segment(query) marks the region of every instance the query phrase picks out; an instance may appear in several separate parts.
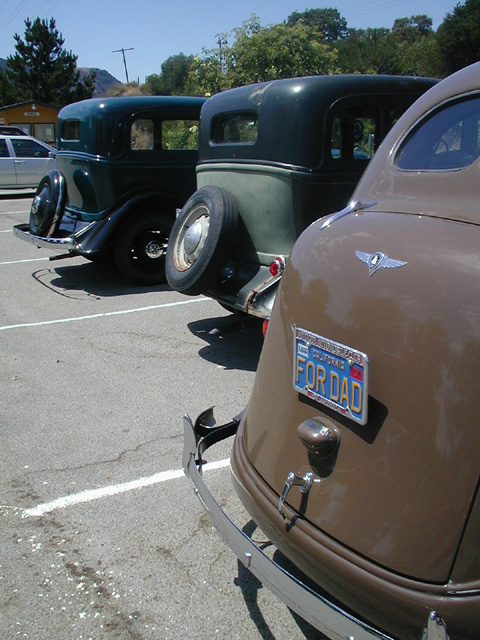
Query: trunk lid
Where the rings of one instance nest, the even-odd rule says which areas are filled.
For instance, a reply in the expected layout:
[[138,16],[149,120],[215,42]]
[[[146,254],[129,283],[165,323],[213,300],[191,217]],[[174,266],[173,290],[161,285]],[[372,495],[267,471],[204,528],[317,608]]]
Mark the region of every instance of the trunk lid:
[[[308,229],[297,242],[284,275],[269,327],[245,421],[246,453],[257,472],[279,496],[291,471],[300,476],[312,471],[314,482],[306,495],[295,486],[288,492],[285,502],[327,535],[370,560],[401,575],[440,585],[448,580],[479,481],[480,431],[478,426],[480,342],[480,229],[475,225],[404,214],[367,211],[343,217],[321,231],[319,223]],[[294,333],[299,328],[363,353],[368,357],[368,421],[362,425],[294,390],[295,358]],[[328,455],[317,455],[303,444],[296,429],[305,421],[317,417],[339,434],[339,449]],[[369,267],[358,256],[380,252],[407,265],[380,269],[369,276]]]

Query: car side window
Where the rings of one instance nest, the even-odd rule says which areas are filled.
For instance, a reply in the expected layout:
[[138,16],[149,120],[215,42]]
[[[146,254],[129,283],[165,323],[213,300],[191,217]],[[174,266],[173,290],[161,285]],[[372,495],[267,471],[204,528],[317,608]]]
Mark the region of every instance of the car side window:
[[154,129],[154,121],[151,119],[137,119],[132,123],[130,139],[130,148],[135,151],[153,150],[155,148]]
[[164,150],[198,150],[198,144],[199,122],[196,120],[172,120],[163,120],[161,130],[161,148]]
[[337,163],[367,160],[374,156],[378,124],[378,110],[374,107],[361,105],[336,108],[332,120],[330,140],[330,156]]
[[444,106],[431,114],[413,129],[399,149],[396,160],[397,167],[406,170],[452,170],[464,168],[473,163],[480,156],[480,97],[474,96]]
[[9,153],[6,141],[4,139],[0,139],[0,157],[9,157]]
[[15,153],[16,157],[33,158],[47,158],[49,155],[49,150],[39,144],[33,140],[13,139],[11,140]]
[[168,119],[164,120],[160,119],[155,119],[139,118],[132,123],[130,137],[130,149],[134,151],[175,151],[198,150],[198,135],[199,125],[198,120]]

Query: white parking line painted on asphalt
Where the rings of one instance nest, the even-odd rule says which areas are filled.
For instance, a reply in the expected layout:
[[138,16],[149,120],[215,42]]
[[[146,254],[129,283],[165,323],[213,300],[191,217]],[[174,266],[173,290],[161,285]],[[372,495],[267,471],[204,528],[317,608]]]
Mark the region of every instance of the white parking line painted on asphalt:
[[48,256],[43,258],[30,259],[26,259],[11,261],[0,262],[0,266],[5,265],[16,264],[20,263],[33,262],[49,260]]
[[14,211],[0,212],[0,216],[5,215],[24,214],[29,214],[30,212],[30,210],[26,210],[28,211]]
[[[107,497],[157,484],[178,478],[184,475],[183,470],[174,470],[170,471],[160,472],[149,477],[145,477],[132,481],[121,484],[112,485],[97,489],[87,490],[67,496],[58,498],[50,502],[37,505],[38,506],[32,508],[23,510],[22,515],[23,518],[32,517],[38,517],[55,510],[62,509],[66,507]],[[230,459],[225,459],[206,464],[201,468],[205,471],[223,468],[229,465]]]
[[98,318],[114,316],[154,310],[172,307],[201,302],[213,302],[213,300],[209,298],[195,298],[195,299],[162,304],[139,308],[108,312],[79,317],[66,318],[54,320],[19,324],[15,325],[0,326],[0,331],[4,330],[43,326],[94,319]]

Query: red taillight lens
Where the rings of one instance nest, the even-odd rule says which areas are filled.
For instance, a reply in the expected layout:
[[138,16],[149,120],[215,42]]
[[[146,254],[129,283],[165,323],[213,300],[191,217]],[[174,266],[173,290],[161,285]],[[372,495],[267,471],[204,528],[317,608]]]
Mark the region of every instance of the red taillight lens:
[[269,325],[270,318],[268,318],[263,321],[262,330],[264,339]]
[[272,276],[276,276],[280,275],[283,271],[285,267],[285,260],[282,255],[275,258],[275,260],[271,263],[270,268],[270,272]]

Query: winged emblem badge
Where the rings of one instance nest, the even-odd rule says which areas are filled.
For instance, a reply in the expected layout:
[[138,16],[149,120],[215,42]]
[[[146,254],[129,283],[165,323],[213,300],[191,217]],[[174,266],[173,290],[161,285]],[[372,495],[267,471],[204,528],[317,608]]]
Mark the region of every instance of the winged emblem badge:
[[355,251],[357,258],[368,265],[369,276],[372,276],[377,270],[385,268],[396,268],[401,267],[407,264],[406,261],[390,258],[384,253],[380,252],[370,253],[359,251]]

